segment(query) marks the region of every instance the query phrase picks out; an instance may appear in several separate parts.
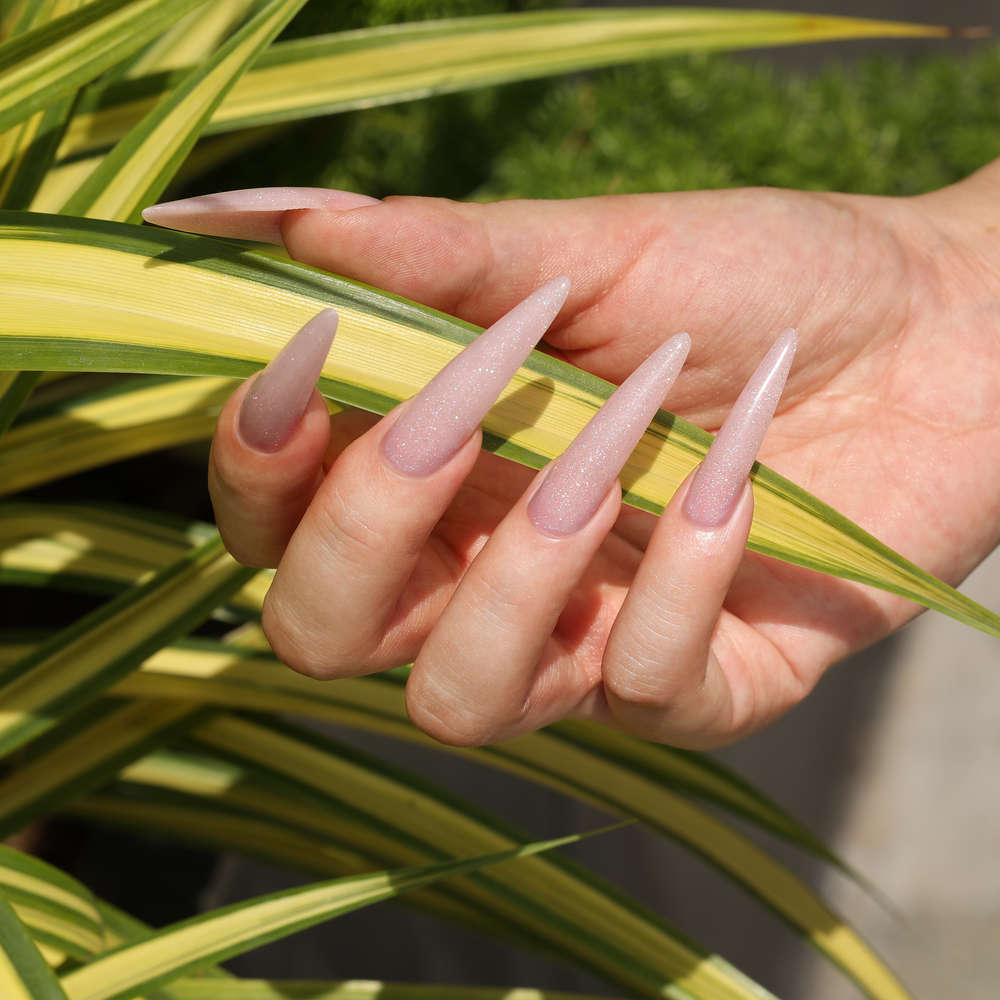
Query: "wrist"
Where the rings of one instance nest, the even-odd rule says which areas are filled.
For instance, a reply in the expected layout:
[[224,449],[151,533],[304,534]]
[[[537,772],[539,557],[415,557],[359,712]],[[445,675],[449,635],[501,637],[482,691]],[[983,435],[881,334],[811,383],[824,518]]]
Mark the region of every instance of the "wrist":
[[911,200],[928,229],[926,236],[929,240],[928,252],[932,254],[947,284],[970,282],[969,291],[976,291],[977,295],[1000,296],[1000,159],[996,159],[959,182]]

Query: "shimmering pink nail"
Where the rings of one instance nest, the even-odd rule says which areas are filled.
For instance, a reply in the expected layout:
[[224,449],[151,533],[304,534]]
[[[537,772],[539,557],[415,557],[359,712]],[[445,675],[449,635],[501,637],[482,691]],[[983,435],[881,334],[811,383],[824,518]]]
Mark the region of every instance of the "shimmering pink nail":
[[594,515],[651,421],[681,369],[690,348],[690,336],[680,333],[658,348],[615,392],[552,466],[527,506],[528,516],[539,530],[552,536],[567,536],[583,528]]
[[286,443],[306,410],[314,387],[330,350],[339,316],[334,309],[326,309],[312,319],[296,333],[255,379],[241,405],[238,422],[239,434],[245,444],[256,451],[267,453],[276,452]]
[[796,330],[789,329],[781,334],[748,382],[720,430],[690,485],[683,508],[688,518],[700,527],[712,528],[723,525],[734,512],[755,459],[780,399],[797,347]]
[[428,475],[443,466],[475,431],[499,395],[558,314],[569,293],[570,278],[561,277],[552,280],[532,294],[485,331],[437,374],[421,392],[411,399],[406,409],[383,439],[383,452],[388,461],[400,471],[416,476]]
[[361,194],[331,189],[303,187],[273,187],[235,190],[204,195],[153,205],[141,211],[144,220],[155,225],[192,233],[257,241],[281,245],[280,219],[285,211],[300,209],[324,209],[330,211],[344,211],[381,203],[377,199]]

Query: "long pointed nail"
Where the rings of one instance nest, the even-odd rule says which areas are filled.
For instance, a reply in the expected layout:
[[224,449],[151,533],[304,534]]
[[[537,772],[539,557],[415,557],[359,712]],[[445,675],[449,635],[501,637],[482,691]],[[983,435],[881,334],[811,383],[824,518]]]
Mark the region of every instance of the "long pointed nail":
[[797,335],[795,329],[788,329],[780,335],[746,385],[716,437],[692,481],[685,498],[683,509],[688,518],[700,527],[713,528],[724,524],[735,510],[747,479],[781,396],[797,348]]
[[583,528],[597,511],[626,461],[635,448],[684,364],[691,342],[688,334],[679,334],[658,348],[614,393],[552,466],[527,506],[528,517],[541,532],[555,536],[567,536]]
[[383,438],[383,452],[389,463],[402,472],[416,476],[428,475],[442,467],[472,435],[502,391],[560,311],[569,293],[570,278],[560,277],[550,281],[520,303],[483,333],[442,369],[420,393],[411,399],[405,411]]
[[331,189],[303,187],[272,187],[233,190],[162,203],[148,207],[141,212],[144,220],[152,224],[191,233],[257,241],[282,245],[280,222],[284,211],[303,209],[324,209],[330,211],[344,211],[381,203],[377,199],[361,194]]
[[245,444],[256,451],[270,453],[278,451],[288,440],[306,410],[314,388],[330,349],[338,321],[338,313],[332,309],[326,309],[313,318],[298,331],[255,379],[241,405],[238,422],[239,434]]

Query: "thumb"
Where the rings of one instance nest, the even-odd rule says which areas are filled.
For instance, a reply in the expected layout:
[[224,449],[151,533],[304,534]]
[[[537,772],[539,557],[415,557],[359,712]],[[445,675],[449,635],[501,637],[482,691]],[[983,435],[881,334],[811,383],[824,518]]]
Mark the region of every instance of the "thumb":
[[[757,270],[761,255],[757,245],[741,255],[733,237],[733,220],[716,193],[634,194],[562,200],[514,200],[481,204],[420,197],[392,197],[382,201],[349,192],[312,188],[261,188],[204,195],[150,207],[142,213],[148,222],[190,232],[283,243],[294,259],[378,287],[486,327],[555,275],[571,275],[573,285],[569,299],[544,341],[565,360],[619,383],[673,331],[682,312],[685,330],[717,335],[719,316],[728,317],[745,302],[747,287],[766,288]],[[722,262],[704,254],[703,247],[727,248]],[[716,286],[710,298],[699,293],[709,282]],[[716,285],[720,273],[727,276],[722,289]]]
[[[313,210],[285,211],[280,226],[283,242],[294,259],[379,287],[485,327],[554,275],[572,274],[574,287],[561,319],[545,339],[557,347],[571,329],[613,289],[641,246],[651,214],[644,196],[557,201],[513,200],[486,204],[457,202],[440,198],[398,197],[346,211]],[[588,316],[587,327],[599,328]]]

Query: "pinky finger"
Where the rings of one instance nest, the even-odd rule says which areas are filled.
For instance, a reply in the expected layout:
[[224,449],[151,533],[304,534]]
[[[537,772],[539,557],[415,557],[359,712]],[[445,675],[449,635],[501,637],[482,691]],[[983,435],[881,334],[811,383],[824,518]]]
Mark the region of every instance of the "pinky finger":
[[791,674],[770,672],[762,675],[741,655],[753,656],[749,645],[741,651],[723,648],[725,630],[718,629],[722,606],[743,556],[753,514],[753,496],[747,478],[778,401],[794,355],[797,336],[789,330],[778,339],[742,393],[701,466],[680,488],[657,525],[608,641],[604,659],[604,688],[607,707],[617,725],[645,738],[692,748],[718,746],[736,739],[774,717],[789,702]]

